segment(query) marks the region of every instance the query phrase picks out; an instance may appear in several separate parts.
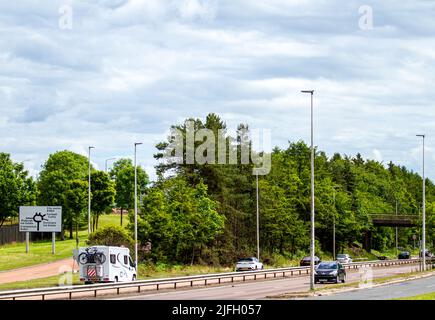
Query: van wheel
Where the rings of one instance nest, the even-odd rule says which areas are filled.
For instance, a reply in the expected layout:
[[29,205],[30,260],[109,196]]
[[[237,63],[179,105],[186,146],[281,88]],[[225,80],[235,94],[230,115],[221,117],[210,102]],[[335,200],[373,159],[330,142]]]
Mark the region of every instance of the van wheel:
[[136,275],[133,275],[132,280],[133,281],[137,280],[136,279]]
[[119,277],[115,276],[114,281],[116,284],[118,282],[118,278]]

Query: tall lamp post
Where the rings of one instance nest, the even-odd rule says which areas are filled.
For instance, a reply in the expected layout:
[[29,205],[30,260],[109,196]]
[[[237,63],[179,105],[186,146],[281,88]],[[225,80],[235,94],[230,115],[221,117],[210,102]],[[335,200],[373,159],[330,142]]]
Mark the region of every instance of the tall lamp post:
[[108,161],[117,159],[115,158],[108,158],[110,159],[106,159],[105,162],[105,171],[107,174],[108,166]]
[[134,146],[134,194],[135,192],[134,199],[134,214],[135,234],[135,261],[136,271],[138,267],[138,251],[137,222],[137,146],[143,144],[141,143],[135,143]]
[[311,234],[310,257],[311,255],[310,264],[310,290],[314,290],[314,267],[315,245],[315,228],[314,224],[315,220],[314,195],[314,143],[313,136],[314,132],[313,127],[313,98],[314,90],[303,90],[302,93],[309,93],[311,97]]
[[336,198],[336,191],[334,186],[333,191],[333,201],[334,205],[333,218],[333,259],[335,262],[336,256],[336,233],[335,216]]
[[88,149],[88,236],[91,232],[91,225],[90,221],[91,213],[91,166],[90,157],[91,149],[95,148],[93,146],[89,146]]
[[260,254],[259,235],[259,193],[258,174],[258,170],[256,173],[256,214],[257,212],[256,221],[257,240],[257,259],[260,259]]
[[425,135],[420,134],[416,136],[422,138],[423,147],[422,172],[423,183],[422,206],[422,271],[426,271],[426,227],[425,200]]

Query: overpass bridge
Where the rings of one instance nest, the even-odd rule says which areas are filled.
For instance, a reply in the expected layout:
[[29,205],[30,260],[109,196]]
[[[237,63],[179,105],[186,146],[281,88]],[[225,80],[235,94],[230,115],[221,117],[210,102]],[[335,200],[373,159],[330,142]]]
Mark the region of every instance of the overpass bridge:
[[[370,218],[374,226],[395,227],[415,227],[419,225],[420,217],[418,214],[410,215],[412,214],[369,214],[369,218]],[[363,246],[365,250],[370,251],[372,246],[372,242],[371,240],[372,236],[371,231],[366,232]]]
[[369,218],[370,217],[374,226],[400,227],[413,227],[417,226],[420,218],[419,215],[399,214],[369,214]]

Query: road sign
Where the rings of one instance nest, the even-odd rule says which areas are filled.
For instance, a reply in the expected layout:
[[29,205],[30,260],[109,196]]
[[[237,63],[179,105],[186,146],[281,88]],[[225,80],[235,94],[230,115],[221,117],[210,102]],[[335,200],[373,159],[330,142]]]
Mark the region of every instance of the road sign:
[[20,206],[19,219],[19,232],[61,232],[62,218],[62,206]]
[[417,238],[417,236],[415,234],[412,236],[413,240],[416,240]]

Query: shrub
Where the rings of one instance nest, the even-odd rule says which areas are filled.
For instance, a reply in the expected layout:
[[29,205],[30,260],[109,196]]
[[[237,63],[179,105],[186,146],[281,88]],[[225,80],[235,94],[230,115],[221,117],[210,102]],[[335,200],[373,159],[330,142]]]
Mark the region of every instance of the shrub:
[[130,251],[134,250],[134,241],[127,233],[123,228],[116,226],[109,226],[100,229],[92,233],[87,241],[87,245],[93,245],[116,246],[122,246],[129,247]]

